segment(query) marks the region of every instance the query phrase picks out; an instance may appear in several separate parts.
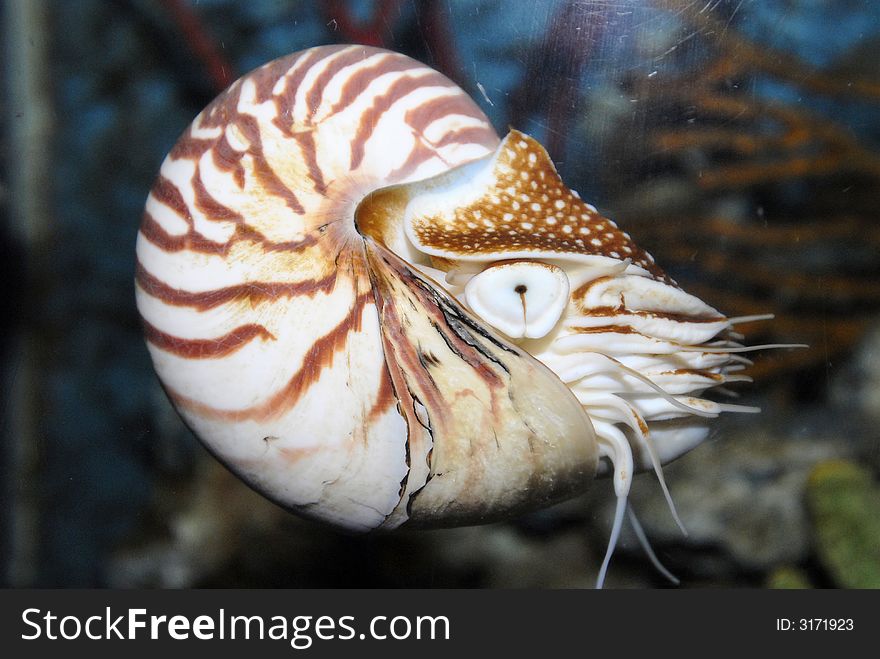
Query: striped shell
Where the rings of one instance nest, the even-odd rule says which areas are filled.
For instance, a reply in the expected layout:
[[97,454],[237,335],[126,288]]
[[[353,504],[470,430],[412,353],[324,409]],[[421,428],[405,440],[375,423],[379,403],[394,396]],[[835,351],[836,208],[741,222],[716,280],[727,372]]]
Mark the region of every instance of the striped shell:
[[445,526],[497,520],[583,492],[597,472],[613,474],[619,499],[624,503],[634,469],[656,467],[697,445],[707,435],[701,417],[717,415],[725,407],[697,397],[704,389],[736,378],[726,317],[678,288],[633,241],[563,184],[544,149],[517,130],[500,141],[483,114],[461,89],[430,68],[397,53],[360,46],[315,47],[274,61],[238,80],[198,116],[167,157],[149,197],[137,244],[137,300],[155,367],[173,404],[208,448],[251,486],[292,511],[356,532],[410,525]]

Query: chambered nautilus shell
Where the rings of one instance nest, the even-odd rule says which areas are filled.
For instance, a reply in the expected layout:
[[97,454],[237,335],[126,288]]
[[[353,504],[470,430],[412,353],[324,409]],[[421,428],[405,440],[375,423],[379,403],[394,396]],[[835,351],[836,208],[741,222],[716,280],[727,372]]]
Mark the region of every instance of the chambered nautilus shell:
[[611,475],[619,502],[603,575],[624,515],[633,471],[654,468],[685,453],[707,437],[705,419],[736,408],[699,397],[705,389],[744,378],[732,320],[678,287],[629,236],[563,184],[544,148],[516,129],[500,140],[484,115],[462,90],[436,71],[400,54],[362,46],[315,47],[271,62],[235,82],[196,118],[165,160],[149,197],[137,244],[136,298],[154,365],[177,411],[213,454],[259,492],[296,513],[353,531],[488,523],[583,493],[596,475]]

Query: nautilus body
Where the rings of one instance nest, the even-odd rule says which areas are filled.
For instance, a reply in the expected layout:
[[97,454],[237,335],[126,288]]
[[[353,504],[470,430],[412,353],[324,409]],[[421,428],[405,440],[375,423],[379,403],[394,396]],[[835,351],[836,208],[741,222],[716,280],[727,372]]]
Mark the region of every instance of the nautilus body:
[[547,153],[533,138],[514,130],[500,140],[479,108],[445,76],[401,54],[360,46],[316,47],[273,61],[237,81],[198,116],[167,157],[148,199],[137,245],[137,301],[154,365],[174,406],[211,452],[254,488],[291,511],[356,532],[409,526],[449,526],[496,521],[582,493],[598,474],[612,476],[619,503],[612,537],[617,538],[633,471],[660,467],[706,439],[705,418],[735,407],[700,398],[705,389],[738,379],[743,364],[730,319],[678,287],[630,237],[562,183]]

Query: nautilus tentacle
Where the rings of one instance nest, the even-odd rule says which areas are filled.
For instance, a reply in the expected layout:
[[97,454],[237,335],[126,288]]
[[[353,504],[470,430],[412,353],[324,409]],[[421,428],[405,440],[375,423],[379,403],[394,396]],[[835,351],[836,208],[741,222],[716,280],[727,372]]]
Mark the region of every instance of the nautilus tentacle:
[[358,532],[410,525],[437,526],[486,522],[540,507],[583,491],[598,472],[611,474],[620,500],[613,538],[619,530],[634,469],[656,469],[705,439],[703,419],[733,408],[700,398],[705,389],[742,378],[728,318],[682,290],[625,234],[563,184],[545,150],[529,136],[512,130],[502,141],[466,94],[440,74],[400,54],[359,46],[317,47],[271,62],[236,82],[199,115],[168,156],[148,200],[137,244],[137,299],[154,365],[173,404],[210,450],[259,492],[301,514]]

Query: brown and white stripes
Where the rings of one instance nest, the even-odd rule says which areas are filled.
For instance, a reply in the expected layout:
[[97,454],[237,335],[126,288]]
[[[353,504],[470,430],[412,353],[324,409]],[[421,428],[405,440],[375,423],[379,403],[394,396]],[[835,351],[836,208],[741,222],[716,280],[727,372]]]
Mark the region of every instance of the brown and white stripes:
[[269,496],[282,503],[351,528],[366,529],[380,525],[400,502],[410,465],[406,413],[400,413],[384,357],[383,337],[363,241],[354,224],[354,209],[371,192],[390,185],[431,176],[492,152],[499,140],[485,116],[461,89],[437,72],[400,54],[363,46],[328,46],[309,49],[271,62],[234,83],[198,116],[169,154],[148,199],[138,239],[136,279],[137,297],[151,354],[166,391],[182,415],[213,452]]
[[[500,520],[583,492],[598,472],[612,475],[618,504],[600,583],[621,527],[633,471],[653,467],[664,486],[660,467],[706,439],[705,417],[747,409],[700,398],[706,388],[745,379],[730,319],[677,286],[631,238],[563,183],[543,146],[513,129],[502,142],[468,96],[442,75],[402,55],[363,46],[317,47],[271,62],[234,83],[198,116],[165,160],[147,202],[137,245],[136,294],[153,363],[173,404],[210,451],[264,495],[301,514],[358,532],[404,525],[447,526]],[[533,333],[516,333],[548,298],[562,300]],[[554,274],[529,289],[520,279],[550,268]]]
[[[333,293],[339,278],[354,271],[340,266],[357,257],[352,213],[359,198],[380,187],[405,181],[416,172],[425,176],[486,154],[498,140],[482,113],[460,89],[442,75],[402,55],[362,46],[329,46],[310,49],[270,63],[235,83],[203,111],[171,151],[149,198],[140,233],[136,277],[139,293],[167,306],[186,307],[203,312],[217,307],[259,310],[261,306],[292,297]],[[212,359],[227,355],[250,342],[277,340],[271,329],[243,314],[229,313],[242,322],[218,335],[192,337],[176,336],[144,314],[148,341],[156,348],[189,359]],[[233,261],[230,284],[213,286],[196,272],[210,258]],[[271,411],[278,415],[296,404],[296,396],[266,396],[267,400],[279,398]],[[349,314],[331,332],[355,328],[359,320]],[[384,115],[404,115],[392,132],[383,123]],[[297,381],[279,390],[307,391],[310,382]],[[169,266],[180,279],[172,283],[162,275]],[[320,373],[313,369],[296,377],[317,379]],[[261,217],[265,205],[273,208],[273,218]]]

